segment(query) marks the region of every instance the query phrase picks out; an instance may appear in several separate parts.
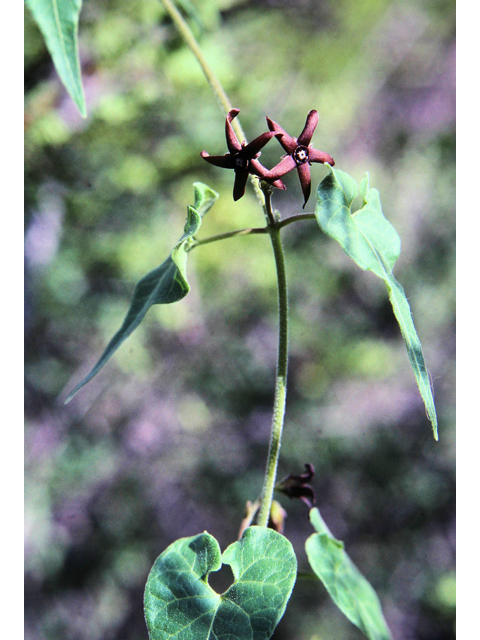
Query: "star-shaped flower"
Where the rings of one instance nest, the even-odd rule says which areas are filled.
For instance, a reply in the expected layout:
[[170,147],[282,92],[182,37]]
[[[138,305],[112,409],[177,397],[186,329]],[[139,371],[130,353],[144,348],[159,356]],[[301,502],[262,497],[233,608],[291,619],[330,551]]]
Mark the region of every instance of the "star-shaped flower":
[[274,132],[280,143],[287,153],[279,163],[268,173],[268,178],[277,179],[296,168],[298,173],[304,197],[304,208],[309,198],[311,189],[311,183],[310,166],[312,162],[327,163],[333,166],[335,163],[332,157],[328,154],[313,148],[310,143],[315,129],[318,123],[318,114],[316,110],[313,110],[308,113],[305,126],[302,132],[298,138],[293,138],[282,129],[278,124],[267,117],[267,122],[270,130]]
[[224,168],[234,169],[235,173],[235,179],[233,193],[234,202],[238,200],[244,195],[247,180],[250,173],[272,184],[276,187],[284,190],[286,187],[280,179],[269,178],[269,170],[264,167],[257,159],[260,155],[260,150],[276,134],[272,131],[265,132],[248,144],[244,141],[240,144],[231,124],[232,120],[238,115],[239,109],[233,109],[227,114],[225,129],[227,145],[229,153],[222,156],[210,156],[206,151],[202,151],[200,156],[213,165]]

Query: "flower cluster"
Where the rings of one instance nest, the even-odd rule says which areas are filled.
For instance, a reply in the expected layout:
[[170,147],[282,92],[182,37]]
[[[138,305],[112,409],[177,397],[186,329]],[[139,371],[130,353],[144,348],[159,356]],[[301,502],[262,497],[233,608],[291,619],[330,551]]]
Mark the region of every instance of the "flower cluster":
[[[227,145],[229,153],[222,156],[210,156],[206,151],[202,151],[201,156],[210,163],[219,167],[235,170],[235,179],[233,193],[233,197],[235,201],[239,199],[244,195],[248,175],[253,174],[275,187],[283,190],[287,188],[280,178],[296,168],[298,173],[304,197],[304,208],[309,198],[311,189],[310,166],[312,162],[334,164],[333,158],[328,154],[313,148],[311,141],[315,129],[318,123],[318,113],[314,110],[310,111],[307,117],[305,126],[298,138],[293,138],[282,129],[278,124],[267,117],[269,131],[262,134],[247,145],[245,142],[240,143],[232,128],[231,122],[239,113],[239,109],[232,109],[227,115],[225,128]],[[279,163],[271,171],[264,167],[258,160],[261,150],[272,137],[276,137],[286,152]]]

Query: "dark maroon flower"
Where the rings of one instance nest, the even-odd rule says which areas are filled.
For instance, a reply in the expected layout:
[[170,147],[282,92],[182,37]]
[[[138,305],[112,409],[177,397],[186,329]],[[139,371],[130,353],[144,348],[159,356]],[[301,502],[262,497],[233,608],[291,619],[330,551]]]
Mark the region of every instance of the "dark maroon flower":
[[282,129],[278,124],[267,117],[267,122],[270,130],[274,132],[280,143],[287,153],[280,162],[269,172],[268,177],[272,179],[277,179],[296,168],[298,173],[304,197],[304,208],[309,198],[311,189],[311,183],[310,166],[312,162],[327,163],[333,166],[335,163],[332,157],[328,154],[313,148],[310,143],[315,129],[318,123],[318,114],[316,110],[313,110],[308,113],[305,126],[302,132],[298,138],[293,138]]
[[284,494],[291,498],[299,498],[311,509],[315,501],[315,494],[313,489],[308,483],[313,477],[315,472],[312,464],[305,463],[306,472],[298,475],[290,474],[277,483],[275,487],[275,490]]
[[227,145],[229,153],[222,156],[210,156],[206,151],[202,151],[200,156],[213,165],[220,167],[235,170],[235,179],[233,193],[233,198],[235,202],[244,195],[247,181],[249,173],[267,181],[277,188],[286,189],[282,181],[278,179],[272,179],[268,177],[269,172],[257,159],[260,155],[260,150],[276,134],[272,131],[265,132],[247,145],[244,140],[241,145],[231,125],[231,121],[238,115],[239,109],[233,109],[227,114],[225,129]]

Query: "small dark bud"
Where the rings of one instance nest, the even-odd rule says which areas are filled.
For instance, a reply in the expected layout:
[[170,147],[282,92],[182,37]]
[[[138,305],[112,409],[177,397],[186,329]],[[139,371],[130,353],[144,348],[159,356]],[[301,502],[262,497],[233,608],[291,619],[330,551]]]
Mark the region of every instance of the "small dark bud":
[[275,487],[275,491],[282,493],[292,499],[297,498],[301,500],[311,509],[315,503],[315,494],[313,488],[308,484],[314,476],[315,471],[313,465],[306,463],[305,466],[306,471],[300,475],[290,474],[277,483]]

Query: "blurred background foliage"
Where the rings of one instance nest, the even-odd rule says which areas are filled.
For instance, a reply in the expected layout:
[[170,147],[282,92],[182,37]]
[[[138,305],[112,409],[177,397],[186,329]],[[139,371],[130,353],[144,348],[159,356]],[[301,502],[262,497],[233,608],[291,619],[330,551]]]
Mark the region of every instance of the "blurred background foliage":
[[[232,174],[202,162],[199,152],[225,153],[224,117],[189,50],[183,44],[157,0],[86,0],[80,18],[80,51],[89,118],[83,120],[60,84],[40,35],[27,10],[25,17],[26,355],[26,635],[29,640],[145,640],[142,592],[153,559],[173,540],[207,530],[225,547],[236,538],[246,499],[254,500],[261,488],[270,424],[276,352],[277,311],[274,267],[268,237],[235,238],[196,249],[189,258],[190,295],[175,305],[154,308],[97,378],[64,407],[65,395],[93,364],[125,316],[135,281],[163,261],[181,235],[194,181],[203,180],[222,195],[202,225],[201,237],[264,223],[252,189],[237,203],[232,202]],[[345,541],[349,554],[378,591],[395,639],[441,640],[454,637],[454,316],[455,4],[449,0],[184,0],[178,3],[236,107],[249,140],[266,130],[265,114],[277,121],[292,135],[299,135],[310,108],[321,114],[313,145],[335,156],[337,166],[360,181],[366,171],[381,194],[385,214],[402,237],[402,253],[394,273],[407,292],[434,384],[441,440],[435,443],[382,282],[354,267],[336,244],[323,236],[313,220],[284,229],[290,292],[291,354],[285,434],[279,474],[301,473],[305,462],[314,464],[317,504],[334,535]],[[308,640],[362,637],[329,600],[321,584],[299,580],[275,639]],[[310,531],[305,505],[280,498],[288,513],[285,532],[296,548],[301,570],[308,569],[303,544]],[[285,178],[289,191],[276,193],[274,203],[285,216],[300,212],[303,201],[295,173]],[[272,140],[261,156],[266,167],[276,164],[283,150]],[[312,166],[313,188],[327,173],[321,165]],[[314,196],[305,209],[313,212]]]

